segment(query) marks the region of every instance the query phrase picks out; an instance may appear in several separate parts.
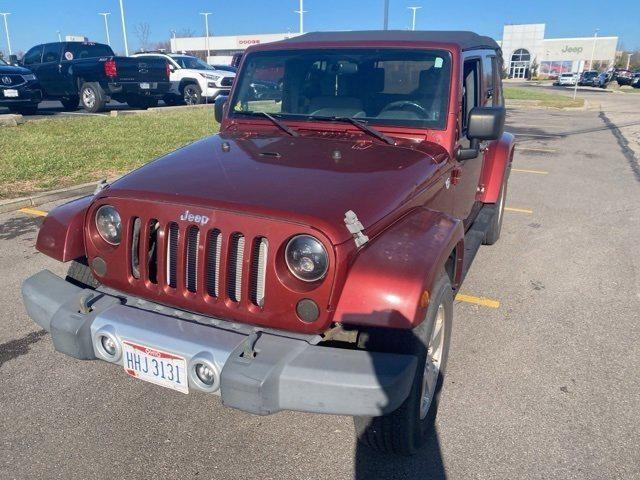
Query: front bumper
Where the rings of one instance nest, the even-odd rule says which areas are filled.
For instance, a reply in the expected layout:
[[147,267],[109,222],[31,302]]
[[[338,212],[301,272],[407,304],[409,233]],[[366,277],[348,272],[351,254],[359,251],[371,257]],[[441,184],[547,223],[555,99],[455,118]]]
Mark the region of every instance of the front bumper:
[[214,84],[210,83],[207,87],[203,92],[203,97],[215,99],[218,95],[229,95],[230,87],[219,87]]
[[[56,350],[76,358],[85,360],[100,359],[123,366],[122,358],[110,359],[104,356],[97,344],[102,333],[107,333],[119,342],[126,340],[184,356],[190,369],[202,359],[213,365],[219,377],[219,388],[215,393],[220,394],[224,405],[252,413],[264,415],[286,410],[348,415],[378,416],[396,410],[406,398],[411,388],[417,362],[414,356],[336,348],[317,345],[309,338],[290,336],[285,332],[244,329],[233,323],[207,317],[209,325],[192,319],[201,317],[142,300],[122,298],[98,291],[80,288],[45,270],[27,279],[21,288],[28,315],[40,326],[50,332]],[[204,390],[189,378],[189,388],[196,390]]]
[[42,101],[42,92],[39,88],[34,89],[26,88],[17,88],[19,97],[5,97],[3,89],[0,89],[0,106],[10,107],[11,106],[22,106],[38,104]]

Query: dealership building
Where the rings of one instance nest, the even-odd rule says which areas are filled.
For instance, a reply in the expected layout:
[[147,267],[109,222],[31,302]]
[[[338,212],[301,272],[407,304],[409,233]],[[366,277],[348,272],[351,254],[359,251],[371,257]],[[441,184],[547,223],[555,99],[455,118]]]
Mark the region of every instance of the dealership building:
[[611,36],[604,37],[596,36],[569,38],[557,38],[549,39],[545,38],[545,24],[527,24],[505,25],[503,29],[503,37],[501,43],[505,68],[510,78],[529,78],[533,66],[538,65],[538,74],[543,76],[556,75],[566,72],[579,72],[593,68],[604,69],[614,66],[619,37]]
[[266,34],[244,35],[229,36],[189,37],[177,37],[171,39],[171,48],[172,52],[186,52],[192,54],[197,54],[204,57],[209,49],[209,53],[208,63],[215,64],[230,64],[234,54],[240,53],[250,46],[258,44],[279,41],[299,35],[296,33],[277,33],[275,34]]

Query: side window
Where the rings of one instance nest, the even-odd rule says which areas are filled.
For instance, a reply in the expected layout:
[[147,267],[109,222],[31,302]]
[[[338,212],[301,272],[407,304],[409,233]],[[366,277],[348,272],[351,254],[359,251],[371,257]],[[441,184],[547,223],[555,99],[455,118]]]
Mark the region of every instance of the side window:
[[465,61],[463,73],[463,90],[464,88],[462,110],[463,115],[462,124],[462,130],[466,131],[469,115],[472,109],[480,104],[479,99],[480,94],[479,83],[480,63],[478,59]]
[[495,89],[494,72],[494,61],[495,57],[491,56],[483,57],[483,63],[482,68],[484,88],[483,87],[484,95],[484,106],[494,106]]
[[44,45],[44,49],[42,59],[42,63],[55,62],[59,62],[61,55],[61,49],[62,45],[58,43],[54,43],[52,44],[48,44]]
[[40,45],[35,47],[34,47],[28,51],[25,55],[23,59],[23,65],[31,65],[41,63],[42,51],[43,47]]

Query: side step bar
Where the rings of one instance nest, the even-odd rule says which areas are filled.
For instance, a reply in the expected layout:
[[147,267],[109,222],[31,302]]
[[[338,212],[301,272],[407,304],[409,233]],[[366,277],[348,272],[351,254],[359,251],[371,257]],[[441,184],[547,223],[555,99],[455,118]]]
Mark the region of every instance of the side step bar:
[[494,217],[497,212],[497,207],[493,204],[487,204],[482,207],[475,220],[465,235],[464,242],[465,247],[462,277],[463,282],[478,251],[484,240],[486,233],[489,228]]

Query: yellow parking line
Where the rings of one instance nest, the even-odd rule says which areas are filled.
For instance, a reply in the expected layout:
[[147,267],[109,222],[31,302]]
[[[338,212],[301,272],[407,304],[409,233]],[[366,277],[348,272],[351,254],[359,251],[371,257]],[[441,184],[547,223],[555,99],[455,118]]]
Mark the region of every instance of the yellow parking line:
[[504,210],[507,211],[520,213],[529,214],[533,214],[533,211],[528,209],[517,208],[509,207],[505,207]]
[[537,170],[522,169],[512,168],[511,172],[527,173],[543,175],[546,175],[550,172]]
[[469,295],[461,294],[456,294],[455,300],[464,302],[483,306],[491,308],[500,308],[500,301],[482,297],[478,297]]
[[30,208],[24,208],[19,210],[20,212],[37,216],[45,216],[49,213],[48,212],[36,209]]

